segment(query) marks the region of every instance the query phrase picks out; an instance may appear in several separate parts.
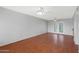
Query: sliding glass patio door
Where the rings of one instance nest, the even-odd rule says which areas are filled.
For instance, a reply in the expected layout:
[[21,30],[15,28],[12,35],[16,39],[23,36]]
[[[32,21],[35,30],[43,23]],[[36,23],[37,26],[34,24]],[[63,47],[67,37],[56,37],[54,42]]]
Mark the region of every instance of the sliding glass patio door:
[[63,23],[61,22],[55,22],[54,25],[54,32],[57,33],[63,34]]

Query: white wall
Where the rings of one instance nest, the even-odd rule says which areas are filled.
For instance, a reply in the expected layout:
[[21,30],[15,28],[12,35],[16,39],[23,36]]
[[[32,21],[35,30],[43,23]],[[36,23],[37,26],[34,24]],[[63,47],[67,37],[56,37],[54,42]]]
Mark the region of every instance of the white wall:
[[0,8],[0,46],[14,42],[27,38],[41,34],[48,32],[47,31],[47,22],[44,20],[39,19],[34,17],[22,14],[12,11],[2,8]]
[[79,12],[77,10],[74,16],[74,38],[75,44],[79,45]]
[[[48,32],[59,33],[60,33],[59,30],[59,26],[58,28],[59,24],[59,23],[63,23],[63,33],[61,34],[72,35],[73,35],[73,30],[72,32],[73,24],[73,20],[71,19],[64,19],[66,20],[55,21],[57,22],[51,21],[48,23]],[[56,32],[54,32],[54,24],[55,24],[57,28]]]

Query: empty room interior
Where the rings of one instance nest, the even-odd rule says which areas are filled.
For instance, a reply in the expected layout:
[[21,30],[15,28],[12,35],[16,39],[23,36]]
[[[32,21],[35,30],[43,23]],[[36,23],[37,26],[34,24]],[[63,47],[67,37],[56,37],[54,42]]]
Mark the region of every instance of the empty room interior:
[[77,6],[0,6],[0,53],[78,53],[79,51],[79,30],[78,32],[79,28],[79,7]]

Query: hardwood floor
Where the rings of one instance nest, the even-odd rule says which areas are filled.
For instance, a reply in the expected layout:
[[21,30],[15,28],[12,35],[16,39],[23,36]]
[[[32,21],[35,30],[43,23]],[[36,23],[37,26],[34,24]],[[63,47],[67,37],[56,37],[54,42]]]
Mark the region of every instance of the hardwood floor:
[[75,45],[73,40],[73,36],[60,34],[51,33],[47,33],[34,37],[27,39],[17,42],[11,44],[1,47],[0,46],[0,50],[3,50],[1,51],[0,52],[14,52],[12,53],[16,52],[18,53],[21,52],[26,53],[24,52],[31,53],[75,53],[79,50],[78,49],[77,45]]

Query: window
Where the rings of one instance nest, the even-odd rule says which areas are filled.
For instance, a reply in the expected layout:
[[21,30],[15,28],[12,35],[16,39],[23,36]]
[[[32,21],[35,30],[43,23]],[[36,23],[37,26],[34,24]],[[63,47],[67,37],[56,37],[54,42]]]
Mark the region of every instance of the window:
[[59,23],[59,32],[63,32],[63,23]]
[[54,24],[54,31],[55,33],[57,29],[56,24],[55,22]]

